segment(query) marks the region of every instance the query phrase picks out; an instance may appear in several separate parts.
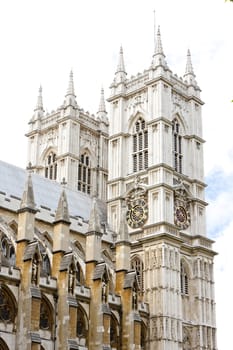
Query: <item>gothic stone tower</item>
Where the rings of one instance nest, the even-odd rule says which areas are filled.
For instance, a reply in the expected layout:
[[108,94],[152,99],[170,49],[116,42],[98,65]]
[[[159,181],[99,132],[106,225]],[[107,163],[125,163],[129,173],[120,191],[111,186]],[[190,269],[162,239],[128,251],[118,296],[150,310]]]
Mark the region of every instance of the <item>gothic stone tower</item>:
[[188,50],[186,69],[183,79],[172,73],[166,62],[161,40],[160,30],[158,30],[154,54],[151,66],[142,73],[128,79],[124,63],[122,47],[120,51],[119,60],[109,99],[110,105],[108,200],[108,219],[114,231],[119,232],[121,217],[121,203],[124,199],[128,208],[127,217],[131,246],[131,267],[137,269],[141,290],[141,296],[150,306],[150,324],[147,338],[148,350],[205,349],[216,349],[216,337],[213,268],[213,258],[215,254],[212,249],[212,241],[206,237],[205,188],[203,166],[203,147],[201,109],[203,103],[200,97],[200,89],[196,82],[192,66],[190,53]]
[[97,194],[102,199],[106,199],[107,173],[107,149],[108,121],[105,106],[103,88],[101,91],[100,103],[98,112],[96,117],[88,112],[84,112],[77,104],[76,98],[74,90],[73,75],[71,70],[69,83],[64,103],[55,111],[52,111],[49,115],[44,113],[42,97],[42,89],[40,86],[37,104],[34,113],[29,123],[30,130],[27,134],[28,140],[28,162],[33,172],[59,182],[66,182],[68,187],[76,190],[80,190],[88,194]]

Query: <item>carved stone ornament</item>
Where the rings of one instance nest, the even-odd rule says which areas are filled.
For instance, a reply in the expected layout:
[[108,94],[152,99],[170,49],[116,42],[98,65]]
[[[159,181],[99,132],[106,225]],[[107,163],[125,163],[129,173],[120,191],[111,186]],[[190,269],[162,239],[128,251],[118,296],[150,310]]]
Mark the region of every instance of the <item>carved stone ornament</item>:
[[180,185],[180,188],[175,190],[174,197],[174,222],[180,229],[184,230],[188,228],[190,224],[191,220],[190,211],[190,197],[188,193],[184,187]]
[[147,195],[147,191],[145,187],[142,183],[140,178],[136,176],[134,188],[129,192],[126,198],[126,201],[128,209],[126,214],[126,218],[128,225],[132,228],[138,228],[143,226],[147,220],[148,218],[148,212]]

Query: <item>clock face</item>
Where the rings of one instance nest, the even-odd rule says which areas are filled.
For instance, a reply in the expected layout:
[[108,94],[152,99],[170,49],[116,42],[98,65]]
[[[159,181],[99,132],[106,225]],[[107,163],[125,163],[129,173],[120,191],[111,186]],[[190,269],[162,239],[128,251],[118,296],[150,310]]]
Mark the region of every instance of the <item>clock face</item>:
[[177,206],[175,210],[175,224],[180,227],[180,228],[185,229],[189,226],[190,222],[190,215],[183,206]]
[[126,216],[127,222],[129,226],[133,228],[137,228],[143,226],[146,221],[148,217],[148,210],[147,205],[144,199],[139,199],[131,202],[128,206],[128,210]]
[[176,216],[178,221],[182,223],[183,223],[187,220],[187,216],[186,211],[184,208],[185,207],[179,206],[176,210]]

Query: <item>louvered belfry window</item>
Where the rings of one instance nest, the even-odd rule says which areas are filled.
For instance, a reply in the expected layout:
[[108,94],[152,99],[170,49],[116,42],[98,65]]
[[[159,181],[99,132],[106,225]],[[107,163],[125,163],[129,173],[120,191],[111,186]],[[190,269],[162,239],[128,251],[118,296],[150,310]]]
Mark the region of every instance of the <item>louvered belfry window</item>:
[[89,156],[86,153],[81,155],[79,164],[78,173],[78,190],[90,194],[91,190],[91,169],[90,160]]
[[133,151],[132,155],[133,167],[133,172],[137,172],[148,168],[148,131],[146,127],[145,121],[141,118],[139,118],[135,124],[134,126],[133,139]]

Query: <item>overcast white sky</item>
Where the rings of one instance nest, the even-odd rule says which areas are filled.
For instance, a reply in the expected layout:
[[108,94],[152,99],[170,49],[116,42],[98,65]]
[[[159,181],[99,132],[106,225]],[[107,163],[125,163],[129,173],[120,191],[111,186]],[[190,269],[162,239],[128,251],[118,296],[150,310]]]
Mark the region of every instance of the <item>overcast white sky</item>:
[[108,88],[114,77],[120,44],[123,46],[126,69],[129,76],[134,75],[149,67],[153,53],[154,37],[153,11],[156,10],[156,25],[160,24],[163,46],[169,67],[180,76],[184,75],[187,49],[191,50],[193,66],[205,105],[203,111],[204,138],[208,141],[205,146],[205,162],[206,180],[208,184],[207,199],[210,203],[208,210],[208,233],[216,239],[215,249],[219,252],[216,262],[216,287],[218,338],[218,349],[225,349],[229,347],[231,332],[231,323],[225,319],[233,309],[229,285],[232,281],[232,270],[233,216],[233,103],[229,102],[233,99],[233,3],[226,3],[222,0],[120,0],[116,1],[110,0],[9,0],[0,2],[0,39],[1,51],[0,80],[1,120],[0,159],[24,168],[27,163],[27,141],[24,135],[28,129],[28,122],[32,115],[36,102],[40,84],[42,85],[44,108],[50,112],[62,104],[67,88],[70,69],[73,69],[76,95],[79,106],[93,113],[97,112],[101,86],[105,88],[105,97],[108,97]]

